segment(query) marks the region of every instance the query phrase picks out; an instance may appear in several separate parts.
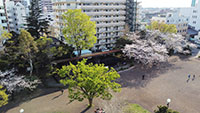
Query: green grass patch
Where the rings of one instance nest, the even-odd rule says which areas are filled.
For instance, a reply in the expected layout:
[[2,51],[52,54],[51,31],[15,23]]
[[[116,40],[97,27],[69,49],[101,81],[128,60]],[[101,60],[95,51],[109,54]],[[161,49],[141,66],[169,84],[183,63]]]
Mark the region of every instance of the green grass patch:
[[123,108],[123,112],[126,113],[150,113],[150,112],[144,109],[144,108],[137,104],[130,104],[128,105]]

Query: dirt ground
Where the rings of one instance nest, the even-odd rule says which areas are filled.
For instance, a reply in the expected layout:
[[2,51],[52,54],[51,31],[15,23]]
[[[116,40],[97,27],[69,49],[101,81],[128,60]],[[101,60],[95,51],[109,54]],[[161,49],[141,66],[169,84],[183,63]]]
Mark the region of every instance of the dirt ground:
[[[181,113],[200,113],[200,61],[196,59],[186,59],[181,61],[171,61],[171,63],[167,64],[160,65],[159,67],[151,69],[142,69],[139,67],[127,70],[120,73],[121,77],[118,81],[122,86],[122,91],[114,95],[113,99],[110,101],[104,101],[97,99],[94,103],[94,107],[86,111],[86,113],[93,113],[95,108],[99,107],[103,107],[107,112],[105,113],[117,113],[117,112],[121,113],[120,109],[123,104],[130,103],[134,103],[139,104],[149,111],[153,112],[157,105],[166,105],[166,101],[169,97],[171,99],[170,108],[178,111]],[[24,113],[51,113],[55,112],[72,113],[84,113],[87,106],[87,100],[80,102],[76,101],[68,104],[69,100],[67,97],[67,89],[62,95],[60,91],[51,93],[44,95],[14,106],[8,110],[5,109],[1,111],[6,111],[6,113],[18,113],[22,107],[25,111]],[[142,80],[142,75],[145,75],[145,80]],[[188,74],[192,75],[188,81]],[[193,78],[194,73],[196,75],[194,79]]]

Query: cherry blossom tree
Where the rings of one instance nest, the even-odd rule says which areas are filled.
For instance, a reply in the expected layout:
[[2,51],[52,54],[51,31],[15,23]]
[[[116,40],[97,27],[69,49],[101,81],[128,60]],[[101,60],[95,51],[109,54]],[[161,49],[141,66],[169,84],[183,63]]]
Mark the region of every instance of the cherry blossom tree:
[[130,58],[134,58],[138,63],[141,63],[145,65],[154,65],[159,63],[160,62],[165,62],[167,60],[168,54],[167,56],[168,50],[167,52],[166,46],[159,43],[153,41],[149,39],[144,39],[134,33],[128,36],[131,38],[129,39],[133,41],[133,44],[128,44],[124,47],[123,52],[124,54]]
[[160,63],[158,62],[163,62],[167,61],[168,56],[167,54],[172,51],[174,52],[172,53],[191,54],[191,52],[192,48],[196,48],[196,46],[188,41],[186,38],[181,35],[177,34],[166,33],[162,33],[159,31],[158,30],[152,31],[146,30],[148,31],[143,31],[143,33],[131,33],[127,35],[129,40],[133,41],[132,42],[132,44],[126,44],[124,48],[122,50],[125,55],[130,58],[134,58],[136,61],[141,63],[145,65],[154,65]]
[[173,50],[175,52],[185,54],[191,54],[191,50],[192,48],[196,48],[197,47],[196,45],[189,42],[186,38],[181,35],[177,34],[165,34],[167,35],[163,35],[164,42],[168,50],[168,51]]
[[38,79],[35,79],[31,80],[22,75],[19,76],[14,73],[16,71],[13,69],[8,71],[2,72],[0,72],[0,85],[4,86],[7,90],[8,93],[19,92],[25,89],[28,89],[32,91],[34,89],[35,89],[40,82]]

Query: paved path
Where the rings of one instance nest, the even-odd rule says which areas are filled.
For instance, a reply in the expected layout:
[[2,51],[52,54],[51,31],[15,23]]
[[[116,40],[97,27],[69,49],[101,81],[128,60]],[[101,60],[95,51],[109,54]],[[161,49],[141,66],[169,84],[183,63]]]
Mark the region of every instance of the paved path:
[[[107,113],[118,113],[113,109],[118,107],[118,103],[130,102],[128,103],[136,103],[153,112],[157,105],[165,105],[168,97],[173,101],[170,103],[170,107],[182,113],[200,113],[200,61],[194,59],[190,60],[186,59],[187,60],[174,62],[170,64],[164,66],[160,66],[160,69],[156,68],[152,70],[148,70],[137,68],[120,73],[121,77],[119,81],[123,87],[121,93],[116,94],[112,101],[107,102],[98,100],[93,104],[97,105],[85,113],[93,113],[94,108],[98,106],[102,106],[106,109],[112,108],[113,110]],[[24,113],[51,113],[55,111],[61,111],[65,113],[80,113],[87,105],[87,101],[81,102],[83,103],[78,102],[74,102],[70,104],[67,104],[68,100],[66,93],[68,91],[65,91],[65,94],[60,96],[61,92],[57,92],[42,96],[31,100],[11,109],[6,112],[9,113],[18,113],[20,108],[24,108],[26,112]],[[187,74],[195,74],[196,78],[194,80],[190,79],[187,83]],[[145,80],[141,80],[144,73],[145,75]]]

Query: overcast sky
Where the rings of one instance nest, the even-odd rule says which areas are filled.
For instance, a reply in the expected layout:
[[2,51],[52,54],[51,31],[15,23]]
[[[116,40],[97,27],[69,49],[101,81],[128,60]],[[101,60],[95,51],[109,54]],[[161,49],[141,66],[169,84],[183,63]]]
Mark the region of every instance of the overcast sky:
[[149,7],[190,7],[191,5],[192,0],[137,0],[143,2],[141,3],[142,7],[146,7],[144,8]]

